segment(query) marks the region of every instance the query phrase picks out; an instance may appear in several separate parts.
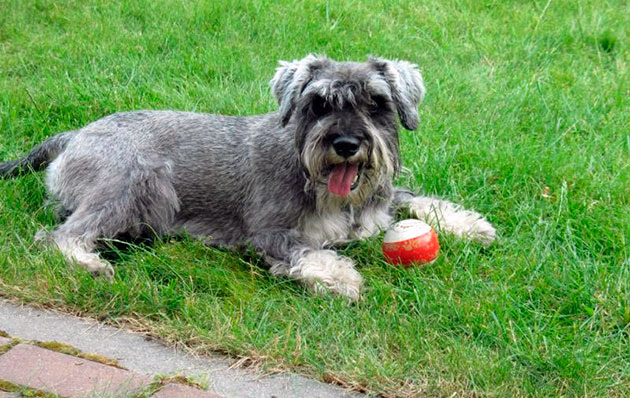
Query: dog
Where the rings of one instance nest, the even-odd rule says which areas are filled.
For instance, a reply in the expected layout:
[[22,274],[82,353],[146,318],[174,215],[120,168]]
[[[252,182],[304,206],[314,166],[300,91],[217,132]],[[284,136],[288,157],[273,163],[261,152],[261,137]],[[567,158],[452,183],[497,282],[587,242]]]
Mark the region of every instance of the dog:
[[211,245],[229,248],[252,248],[263,257],[272,274],[300,281],[316,292],[332,292],[354,300],[361,296],[363,281],[352,260],[333,251],[337,245],[374,236],[389,226],[397,210],[406,209],[412,216],[425,220],[439,230],[489,246],[495,239],[495,228],[482,216],[445,200],[419,196],[408,190],[394,187],[392,182],[401,167],[398,130],[399,122],[406,130],[415,130],[419,124],[418,106],[425,95],[424,81],[416,65],[403,61],[371,57],[365,62],[338,62],[324,56],[309,55],[302,59],[280,63],[270,84],[280,110],[264,115],[241,117],[170,111],[142,111],[115,113],[75,131],[68,131],[47,139],[22,159],[0,163],[0,175],[7,178],[47,167],[46,186],[66,220],[47,236],[71,264],[77,264],[94,274],[112,278],[115,270],[96,251],[100,242],[123,235],[134,238],[150,233],[159,235],[184,233],[197,237]]

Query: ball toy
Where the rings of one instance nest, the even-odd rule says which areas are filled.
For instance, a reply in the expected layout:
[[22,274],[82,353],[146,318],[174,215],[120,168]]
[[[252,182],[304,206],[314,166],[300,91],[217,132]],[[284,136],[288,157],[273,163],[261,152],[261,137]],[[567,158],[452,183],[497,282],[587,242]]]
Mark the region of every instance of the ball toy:
[[437,258],[439,250],[439,242],[436,233],[431,226],[422,221],[414,219],[406,219],[393,224],[386,232],[383,241],[383,251],[386,261],[392,264],[398,264],[408,267],[414,265],[428,264]]

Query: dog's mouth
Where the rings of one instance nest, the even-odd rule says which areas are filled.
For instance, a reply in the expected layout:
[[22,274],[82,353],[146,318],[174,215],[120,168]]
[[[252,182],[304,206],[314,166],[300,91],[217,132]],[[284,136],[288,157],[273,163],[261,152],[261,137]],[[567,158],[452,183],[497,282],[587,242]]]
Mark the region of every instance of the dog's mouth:
[[331,166],[328,178],[328,191],[335,195],[346,197],[350,194],[350,192],[358,186],[362,172],[362,164],[345,162]]

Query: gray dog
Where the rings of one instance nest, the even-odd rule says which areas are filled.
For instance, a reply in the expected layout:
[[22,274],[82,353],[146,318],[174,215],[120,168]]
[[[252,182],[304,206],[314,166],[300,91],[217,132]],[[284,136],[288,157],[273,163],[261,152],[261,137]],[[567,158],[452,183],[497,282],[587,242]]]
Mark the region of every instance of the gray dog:
[[417,107],[425,93],[422,77],[414,64],[371,58],[366,63],[337,62],[325,57],[310,55],[298,61],[282,62],[270,84],[280,111],[260,116],[236,117],[168,111],[143,111],[113,114],[79,129],[51,137],[20,160],[0,163],[0,176],[11,176],[47,166],[46,186],[67,219],[49,236],[71,264],[75,263],[96,274],[113,277],[113,267],[95,252],[99,240],[122,236],[136,237],[147,233],[170,234],[184,231],[213,245],[225,247],[253,247],[268,263],[271,273],[299,280],[316,291],[329,291],[355,299],[359,297],[363,282],[352,261],[330,249],[336,245],[373,236],[390,225],[395,209],[404,208],[443,231],[488,245],[495,239],[495,229],[478,213],[465,210],[448,201],[419,196],[391,185],[400,166],[397,124],[414,131],[419,121]]

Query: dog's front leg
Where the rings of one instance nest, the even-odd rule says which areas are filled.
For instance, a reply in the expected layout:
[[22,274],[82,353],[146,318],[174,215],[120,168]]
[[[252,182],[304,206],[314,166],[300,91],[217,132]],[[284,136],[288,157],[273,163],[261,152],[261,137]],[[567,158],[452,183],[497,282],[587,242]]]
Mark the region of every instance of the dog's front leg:
[[449,201],[428,197],[417,196],[413,192],[403,189],[397,188],[394,195],[393,203],[394,209],[408,209],[412,216],[425,221],[432,225],[435,229],[450,233],[456,236],[473,240],[487,246],[493,243],[496,237],[496,229],[483,216],[474,211],[463,209],[460,206]]
[[254,246],[263,256],[266,262],[271,266],[270,271],[274,275],[287,277],[301,282],[317,293],[331,292],[342,295],[354,300],[360,297],[363,279],[355,269],[353,261],[346,257],[339,255],[334,250],[326,250],[309,247],[301,242],[292,231],[283,231],[257,235],[250,240]]

